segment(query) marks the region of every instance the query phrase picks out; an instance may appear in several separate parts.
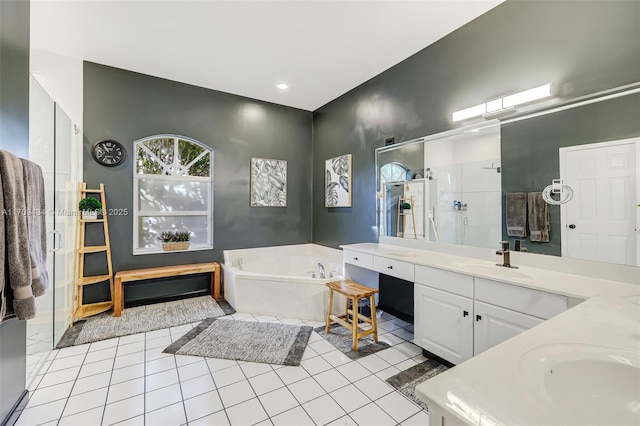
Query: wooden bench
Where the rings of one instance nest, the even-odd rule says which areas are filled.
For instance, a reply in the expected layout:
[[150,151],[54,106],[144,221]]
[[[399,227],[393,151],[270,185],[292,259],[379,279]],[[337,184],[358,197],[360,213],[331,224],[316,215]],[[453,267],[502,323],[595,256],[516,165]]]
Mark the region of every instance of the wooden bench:
[[220,265],[215,262],[207,263],[180,265],[130,270],[120,271],[115,275],[114,290],[114,317],[121,316],[124,305],[124,300],[123,283],[159,278],[175,277],[178,276],[205,273],[211,273],[211,280],[210,289],[212,297],[218,301],[220,298]]

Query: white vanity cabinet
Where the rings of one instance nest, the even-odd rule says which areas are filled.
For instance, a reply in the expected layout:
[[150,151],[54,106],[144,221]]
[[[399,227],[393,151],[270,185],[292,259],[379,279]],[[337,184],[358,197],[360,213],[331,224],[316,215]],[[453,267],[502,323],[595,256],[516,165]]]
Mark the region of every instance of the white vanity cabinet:
[[416,283],[414,287],[414,342],[419,346],[455,364],[459,364],[473,356],[473,300],[469,298],[450,293]]
[[416,265],[415,271],[416,281],[414,288],[414,324],[415,344],[452,363],[458,364],[522,332],[567,309],[567,297],[457,273],[424,266]]
[[416,265],[415,270],[414,301],[414,340],[417,345],[457,365],[473,356],[473,320],[474,316],[473,307],[473,277],[439,269]]
[[568,306],[568,299],[564,296],[554,294],[481,278],[474,278],[474,356],[521,333],[566,310]]
[[412,263],[379,256],[374,256],[373,261],[373,269],[378,272],[408,281],[413,282],[414,280],[414,264]]
[[345,249],[343,252],[343,262],[351,264],[367,269],[373,269],[373,255],[359,252]]
[[474,301],[473,348],[474,356],[525,331],[530,328],[543,322],[544,320],[528,315],[482,302]]

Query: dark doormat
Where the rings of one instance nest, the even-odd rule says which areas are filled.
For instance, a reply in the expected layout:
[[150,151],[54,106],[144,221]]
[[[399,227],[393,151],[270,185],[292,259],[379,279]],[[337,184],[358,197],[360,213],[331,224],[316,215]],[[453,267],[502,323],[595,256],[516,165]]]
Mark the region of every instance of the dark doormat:
[[416,386],[437,375],[447,370],[448,367],[434,360],[427,359],[427,360],[395,375],[385,380],[393,387],[423,408],[428,411],[428,405],[416,396],[415,391]]

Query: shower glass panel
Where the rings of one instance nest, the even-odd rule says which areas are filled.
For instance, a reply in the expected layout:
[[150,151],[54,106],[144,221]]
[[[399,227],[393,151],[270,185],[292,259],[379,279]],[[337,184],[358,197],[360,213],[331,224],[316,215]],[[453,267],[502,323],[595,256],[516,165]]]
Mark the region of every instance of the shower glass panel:
[[[36,80],[32,77],[30,81],[29,128],[30,135],[29,152],[29,159],[37,164],[42,168],[45,186],[45,207],[47,211],[54,209],[54,188],[55,166],[54,154],[55,140],[55,103]],[[47,240],[47,269],[49,273],[50,283],[49,290],[43,295],[35,299],[36,303],[36,317],[27,322],[27,377],[37,372],[53,347],[53,335],[54,295],[51,285],[53,278],[53,256],[51,251],[54,225],[54,215],[46,214]]]
[[77,192],[79,169],[81,162],[81,151],[72,147],[80,146],[80,134],[66,113],[56,103],[55,118],[55,205],[56,213],[54,217],[55,240],[54,255],[54,272],[55,280],[51,283],[54,291],[54,346],[59,341],[69,325],[71,313],[71,299],[72,295],[75,227],[76,218],[73,214],[77,209]]
[[47,239],[47,268],[49,279],[49,288],[45,294],[36,298],[36,316],[27,322],[27,385],[28,389],[52,350],[64,333],[69,324],[71,305],[71,291],[73,271],[74,230],[76,203],[76,192],[81,162],[81,151],[72,147],[79,146],[80,136],[74,131],[75,127],[70,119],[32,75],[30,82],[30,132],[29,159],[39,165],[43,172],[45,187],[45,200]]

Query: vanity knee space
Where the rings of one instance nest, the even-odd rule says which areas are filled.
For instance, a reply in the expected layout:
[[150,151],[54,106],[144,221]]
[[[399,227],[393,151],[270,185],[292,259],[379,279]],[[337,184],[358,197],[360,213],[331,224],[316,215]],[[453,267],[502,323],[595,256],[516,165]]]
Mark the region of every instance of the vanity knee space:
[[458,364],[566,310],[568,302],[565,296],[554,294],[440,269],[416,265],[415,270],[414,305],[415,325],[415,343],[424,349],[454,364]]

